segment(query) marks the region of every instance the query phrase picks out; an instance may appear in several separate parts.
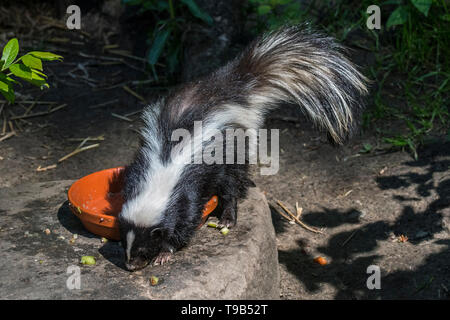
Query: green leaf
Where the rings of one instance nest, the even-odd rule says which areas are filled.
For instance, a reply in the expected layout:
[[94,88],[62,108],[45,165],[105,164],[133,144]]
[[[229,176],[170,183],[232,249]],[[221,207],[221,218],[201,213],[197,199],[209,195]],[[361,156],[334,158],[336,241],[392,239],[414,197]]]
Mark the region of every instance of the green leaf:
[[181,0],[181,2],[185,4],[188,8],[191,13],[196,17],[202,20],[208,24],[211,25],[213,22],[213,20],[210,15],[205,12],[199,8],[194,0]]
[[359,152],[360,153],[367,153],[371,152],[371,151],[373,148],[371,144],[369,143],[365,143],[364,142],[363,147]]
[[389,143],[393,145],[398,147],[407,146],[408,144],[408,142],[403,138],[400,137],[396,138],[385,138],[384,140]]
[[14,61],[19,51],[19,46],[17,38],[13,38],[6,44],[3,50],[2,58],[1,59],[4,63],[1,69],[2,71],[8,68]]
[[6,75],[2,73],[0,73],[0,92],[10,103],[14,103],[15,99],[15,96],[12,84]]
[[9,89],[10,84],[5,82],[3,82],[5,81],[0,79],[0,90],[8,91]]
[[42,61],[29,53],[21,58],[22,63],[28,67],[42,71],[43,69],[42,65]]
[[270,6],[268,5],[260,5],[259,7],[258,5],[257,11],[258,15],[263,15],[268,14],[272,10]]
[[392,27],[391,26],[404,24],[407,20],[408,16],[408,12],[406,8],[404,6],[400,6],[395,10],[393,11],[389,17],[386,26],[388,28]]
[[432,3],[432,0],[411,0],[412,4],[423,14],[428,17],[428,13]]
[[0,80],[1,80],[9,85],[11,85],[13,83],[18,83],[17,81],[3,73],[0,73]]
[[450,14],[444,14],[439,17],[444,21],[450,22]]
[[22,78],[26,80],[31,80],[32,78],[32,69],[22,64],[13,64],[9,68],[13,75]]
[[164,29],[166,30],[159,30],[156,35],[151,47],[150,51],[148,55],[148,63],[153,66],[155,65],[159,58],[163,48],[172,30],[168,29]]
[[44,88],[49,88],[49,86],[45,79],[38,75],[43,73],[36,73],[39,71],[32,70],[32,78],[30,79],[26,79],[24,78],[26,81],[36,86],[40,87],[41,91]]
[[52,61],[57,60],[61,61],[63,58],[62,56],[52,53],[48,52],[33,51],[28,53],[28,54],[32,55],[35,57],[45,61]]
[[171,51],[167,58],[167,62],[169,69],[169,73],[173,73],[178,65],[179,62],[178,57],[181,47],[181,46],[179,43],[175,48],[171,48]]

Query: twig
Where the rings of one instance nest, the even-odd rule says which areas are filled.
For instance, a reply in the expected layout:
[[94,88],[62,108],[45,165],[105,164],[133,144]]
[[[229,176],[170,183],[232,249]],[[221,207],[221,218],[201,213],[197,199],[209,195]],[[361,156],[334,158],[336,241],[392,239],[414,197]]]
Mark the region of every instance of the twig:
[[4,135],[6,132],[6,123],[7,123],[6,119],[6,115],[4,115],[3,120],[4,118],[3,122],[2,131],[1,135]]
[[299,219],[302,213],[303,209],[303,208],[298,206],[298,202],[296,202],[296,210],[297,216],[295,216]]
[[141,96],[131,89],[126,85],[125,84],[122,88],[126,91],[128,92],[137,98],[145,103],[147,103],[147,101]]
[[284,209],[296,222],[306,229],[312,232],[317,233],[323,234],[323,232],[314,228],[310,227],[304,223],[293,214],[281,201],[277,200],[278,205]]
[[26,111],[23,115],[11,117],[10,120],[24,119],[27,118],[36,117],[41,116],[48,115],[63,108],[67,106],[67,104],[62,104],[48,111],[32,113],[30,114],[25,114],[27,113]]
[[[35,100],[37,101],[29,100],[25,100],[23,101],[17,101],[18,103],[27,104],[58,104],[58,102],[52,101],[41,101]],[[0,103],[7,103],[7,101],[1,100],[0,99]]]
[[108,50],[108,52],[125,57],[137,60],[137,61],[146,62],[146,59],[140,57],[134,56],[120,50]]
[[13,131],[11,132],[10,132],[4,136],[0,138],[0,142],[1,142],[13,136],[14,135],[16,135],[16,133],[17,132]]
[[358,229],[354,231],[341,245],[341,246],[345,246],[353,237],[356,233],[357,233]]
[[292,219],[288,216],[279,210],[277,207],[273,206],[272,206],[275,210],[278,213],[290,222],[294,220]]
[[99,144],[95,144],[80,148],[82,149],[77,149],[63,157],[58,160],[58,162],[60,162],[64,161],[69,158],[79,153],[90,149],[95,148],[99,146]]
[[57,166],[57,164],[52,164],[54,165],[50,165],[46,167],[44,167],[42,168],[39,164],[39,166],[36,170],[36,171],[41,172],[41,171],[45,171],[56,168]]
[[111,115],[122,120],[128,121],[129,122],[133,122],[133,120],[124,116],[114,113],[111,113]]
[[82,52],[80,52],[77,54],[81,56],[81,57],[94,59],[101,60],[112,61],[124,63],[124,61],[122,58],[118,58],[102,56],[98,56],[86,54]]
[[120,100],[119,99],[115,99],[110,101],[109,101],[94,105],[89,107],[91,109],[93,109],[103,107],[111,104],[116,103]]
[[77,147],[76,150],[79,149],[81,149],[89,139],[91,137],[89,137],[85,138]]
[[144,110],[136,110],[138,111],[134,111],[126,114],[123,116],[128,117],[142,112]]
[[345,193],[346,194],[340,195],[336,198],[344,198],[348,196],[349,194],[353,192],[353,189],[350,189],[350,190]]
[[66,140],[71,141],[79,142],[80,140],[80,142],[85,140],[86,138],[88,142],[89,141],[101,141],[105,140],[104,135],[101,135],[97,137],[80,138],[70,138]]

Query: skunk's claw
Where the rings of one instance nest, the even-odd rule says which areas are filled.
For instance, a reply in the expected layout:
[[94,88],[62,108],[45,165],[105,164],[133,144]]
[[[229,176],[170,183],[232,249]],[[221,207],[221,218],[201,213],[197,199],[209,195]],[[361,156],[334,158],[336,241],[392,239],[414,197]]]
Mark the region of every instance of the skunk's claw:
[[171,253],[173,252],[165,251],[161,251],[156,258],[155,257],[152,263],[154,265],[162,265],[165,263],[169,262],[171,259],[173,254]]

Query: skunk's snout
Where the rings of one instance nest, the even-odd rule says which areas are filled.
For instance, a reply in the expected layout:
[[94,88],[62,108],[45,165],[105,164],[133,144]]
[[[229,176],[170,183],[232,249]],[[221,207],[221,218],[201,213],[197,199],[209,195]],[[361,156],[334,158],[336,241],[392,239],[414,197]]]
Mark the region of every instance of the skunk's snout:
[[127,270],[132,271],[136,271],[142,269],[148,265],[149,264],[149,260],[138,257],[136,258],[132,258],[128,261],[125,262],[125,267],[126,265]]

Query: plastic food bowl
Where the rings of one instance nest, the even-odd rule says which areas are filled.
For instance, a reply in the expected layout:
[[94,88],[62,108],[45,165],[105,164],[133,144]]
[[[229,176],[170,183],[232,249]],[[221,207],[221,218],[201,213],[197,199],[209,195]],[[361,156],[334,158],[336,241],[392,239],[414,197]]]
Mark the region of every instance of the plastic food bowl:
[[[68,191],[69,206],[74,214],[79,217],[85,228],[92,233],[105,238],[113,240],[120,240],[120,235],[117,217],[121,210],[124,201],[122,197],[121,192],[123,185],[123,177],[124,167],[117,167],[96,172],[88,175],[74,182]],[[208,216],[218,205],[218,200],[217,196],[213,196],[205,205],[200,226],[204,224]]]

